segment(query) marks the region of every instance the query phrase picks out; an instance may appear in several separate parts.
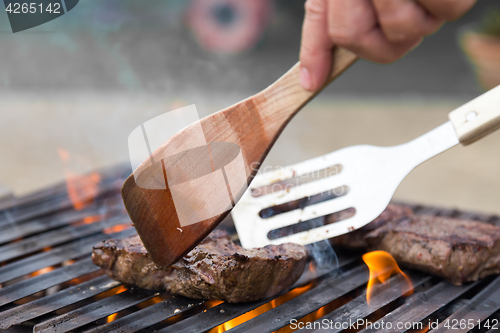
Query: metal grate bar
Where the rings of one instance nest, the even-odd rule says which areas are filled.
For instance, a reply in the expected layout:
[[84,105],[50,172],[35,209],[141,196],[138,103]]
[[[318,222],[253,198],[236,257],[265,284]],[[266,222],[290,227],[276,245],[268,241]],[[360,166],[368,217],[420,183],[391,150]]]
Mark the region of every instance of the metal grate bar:
[[3,243],[8,242],[40,232],[44,232],[82,219],[90,215],[95,215],[97,212],[95,208],[80,211],[68,210],[62,211],[56,215],[54,215],[24,222],[5,226],[1,228],[0,239],[0,244]]
[[[44,214],[50,213],[55,209],[60,210],[71,207],[71,203],[69,200],[67,193],[61,193],[54,196],[44,198],[36,201],[23,204],[18,204],[12,207],[4,209],[0,212],[0,227],[6,225],[18,222]],[[13,201],[15,204],[16,200]]]
[[273,327],[279,328],[283,326],[293,318],[302,317],[316,310],[338,298],[363,285],[368,282],[368,271],[364,264],[334,278],[330,275],[320,280],[319,284],[314,288],[285,303],[231,329],[230,332],[260,332],[274,331]]
[[106,207],[104,211],[95,205],[80,211],[70,210],[64,210],[50,216],[35,219],[0,227],[0,244],[38,233],[44,232],[82,220],[87,217],[98,215],[104,218],[108,216],[114,216],[123,214],[124,208],[123,204],[121,203],[110,207]]
[[0,313],[0,329],[6,329],[13,325],[16,325],[67,306],[92,297],[116,287],[121,283],[106,276],[100,276],[100,277],[87,281],[75,286],[63,290],[56,293],[13,308]]
[[[160,294],[135,288],[97,301],[91,297],[121,285],[105,275],[16,307],[12,302],[83,275],[98,271],[99,267],[93,265],[88,256],[71,265],[58,268],[51,272],[24,280],[0,289],[0,305],[6,310],[0,313],[0,331],[38,317],[34,332],[61,332],[86,330],[87,333],[106,332],[138,332],[161,323],[163,329],[159,332],[202,332],[215,327],[270,302],[280,296],[256,302],[235,304],[223,303],[201,312],[199,306],[205,302],[174,296],[166,300],[139,310],[134,306]],[[286,297],[274,304],[281,304],[234,328],[230,332],[271,332],[287,326],[291,319],[303,318],[312,313],[321,315],[322,311],[313,312],[327,305],[340,307],[317,320],[332,319],[336,321],[365,318],[379,310],[385,310],[389,304],[399,307],[379,320],[397,322],[421,322],[464,294],[479,283],[486,288],[463,307],[448,318],[461,320],[467,318],[484,320],[500,309],[500,278],[458,287],[442,281],[425,292],[417,292],[401,305],[399,301],[404,291],[393,285],[374,295],[368,307],[365,294],[350,300],[367,283],[368,275],[364,265],[359,265],[340,275],[328,274],[315,280],[314,287],[292,299]],[[93,214],[99,214],[98,205],[105,206],[109,215],[123,214],[119,209],[110,209],[102,200],[115,199],[116,182],[107,182],[104,187],[109,186],[110,191],[104,193],[92,208],[77,212],[73,210],[55,210],[56,202],[68,201],[65,187],[48,189],[45,196],[40,194],[25,200],[23,204],[7,211],[18,215],[7,217],[0,210],[0,244],[32,235],[28,238],[0,247],[0,262],[19,258],[28,255],[32,255],[0,267],[0,283],[22,277],[39,269],[60,264],[67,260],[89,255],[96,242],[108,238],[120,238],[135,234],[134,228],[110,236],[99,232],[105,227],[129,221],[119,216],[120,221],[107,221],[76,227],[67,225]],[[412,205],[417,214],[427,214],[479,220],[500,225],[500,217],[466,213],[456,210]],[[410,275],[415,287],[431,280],[432,276],[411,271]],[[106,317],[124,310],[126,315],[114,321],[95,326],[104,322]],[[54,311],[61,309],[69,311],[66,307],[73,304],[78,308],[57,317]],[[169,324],[164,321],[182,313],[182,320]],[[51,250],[33,255],[33,253],[49,246],[59,246]],[[18,219],[24,215],[41,216],[34,220]],[[54,211],[44,212],[45,206],[53,207]],[[20,223],[7,225],[17,218]],[[349,260],[356,260],[356,256],[350,255]],[[4,218],[11,222],[6,224]],[[437,332],[444,330],[442,326]]]
[[465,328],[461,328],[460,324],[454,329],[445,328],[446,320],[441,323],[437,329],[432,331],[436,333],[442,332],[467,333],[471,328],[468,327],[469,319],[476,324],[478,320],[481,322],[495,312],[500,309],[500,276],[498,276],[484,289],[471,300],[470,303],[464,306],[447,318],[449,325],[453,326],[453,320],[457,320],[459,324],[462,320],[467,323]]
[[197,301],[190,299],[173,296],[169,299],[153,305],[111,322],[84,332],[87,333],[105,333],[109,332],[120,333],[132,333],[151,326],[186,311],[194,306],[202,305],[205,301]]
[[41,234],[30,238],[24,239],[18,242],[8,244],[0,247],[0,262],[6,261],[15,258],[32,253],[47,247],[53,246],[77,239],[85,237],[99,232],[106,228],[120,224],[131,223],[130,219],[124,216],[120,216],[116,218],[101,221],[97,221],[92,224],[78,227],[70,226]]
[[14,199],[3,202],[4,201],[0,202],[0,212],[7,209],[17,206],[28,205],[35,202],[44,200],[47,201],[47,198],[58,194],[62,192],[66,193],[66,183],[61,183],[51,187],[43,189],[39,191],[20,197],[14,197]]
[[7,304],[51,287],[68,281],[73,279],[99,270],[100,268],[94,265],[90,258],[86,258],[71,265],[59,268],[49,272],[14,284],[1,289],[0,290],[0,306]]
[[34,326],[33,333],[40,333],[44,332],[57,333],[67,332],[74,329],[78,328],[102,318],[104,318],[112,314],[138,304],[159,295],[157,292],[142,290],[128,290],[121,293],[106,298],[67,313]]
[[[49,201],[43,201],[39,204],[33,205],[28,207],[18,206],[12,209],[7,209],[0,212],[0,227],[40,216],[61,210],[69,208],[73,206],[72,202],[66,193],[62,198],[58,197],[51,197]],[[99,192],[95,198],[92,192],[92,196],[88,195],[88,198],[82,196],[81,200],[99,199],[114,192],[118,192],[119,188],[115,182],[104,184],[99,185]]]
[[[176,332],[202,332],[211,329],[252,310],[272,301],[272,300],[280,297],[280,294],[274,297],[248,303],[236,303],[238,304],[224,302],[201,313],[192,316],[170,326],[159,332],[169,332],[173,330]],[[359,258],[353,257],[349,258],[340,259],[339,266],[340,269],[356,261]],[[320,279],[334,278],[333,273],[326,274]],[[293,286],[288,291],[281,294],[284,295],[289,292],[293,292],[293,288],[298,286]]]
[[[399,330],[396,327],[396,323],[413,323],[420,322],[435,312],[462,295],[469,290],[477,285],[480,282],[476,282],[461,286],[456,286],[446,282],[441,282],[428,290],[411,296],[402,306],[396,309],[379,320],[388,323],[392,323],[393,329],[390,331],[395,333],[408,331],[403,328]],[[372,328],[359,331],[364,333],[373,332],[379,331],[373,328]]]
[[203,332],[220,325],[243,314],[253,310],[275,299],[275,297],[248,303],[227,303],[225,302],[207,310],[204,312],[199,313],[167,327],[159,331],[159,333],[174,332],[178,333],[185,332],[191,333],[192,332]]
[[[14,207],[26,207],[32,205],[39,205],[50,200],[52,198],[59,195],[67,196],[67,184],[63,182],[21,197],[15,197],[14,200],[0,203],[0,216],[2,211]],[[101,183],[108,183],[112,182],[117,183],[123,183],[123,180],[129,176],[132,171],[129,165],[124,164],[112,167],[108,169],[98,171],[101,178]]]
[[[370,304],[367,303],[366,292],[356,298],[319,319],[315,323],[316,327],[321,328],[322,321],[326,318],[329,322],[354,323],[359,319],[365,318],[385,306],[396,300],[408,292],[412,290],[408,284],[402,285],[394,282],[399,277],[394,277],[391,281],[393,285],[373,296],[370,300]],[[415,288],[430,280],[432,276],[425,276],[416,272],[407,274],[412,281]],[[330,328],[314,330],[316,332],[339,332],[349,327],[328,327]],[[279,328],[286,326],[284,322]]]
[[102,233],[97,235],[85,238],[66,245],[19,260],[1,267],[0,268],[0,284],[25,275],[46,267],[62,263],[66,260],[73,259],[91,253],[93,245],[98,242],[110,238],[123,238],[132,235],[136,233],[135,229],[131,228],[118,233],[107,235]]

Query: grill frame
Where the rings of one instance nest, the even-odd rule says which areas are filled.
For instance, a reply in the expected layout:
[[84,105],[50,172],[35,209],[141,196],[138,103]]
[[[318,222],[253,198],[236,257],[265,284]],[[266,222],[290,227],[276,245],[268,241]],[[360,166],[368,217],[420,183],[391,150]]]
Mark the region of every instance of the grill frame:
[[[0,286],[0,333],[7,332],[15,328],[40,332],[149,332],[155,330],[162,332],[205,332],[273,301],[279,305],[230,329],[230,332],[272,332],[288,326],[291,319],[298,319],[313,315],[320,309],[331,308],[315,321],[324,319],[342,321],[370,318],[374,321],[414,321],[423,322],[444,313],[454,304],[460,305],[445,318],[471,318],[484,320],[493,316],[500,317],[500,276],[487,279],[462,286],[455,286],[427,274],[405,269],[415,285],[415,294],[405,297],[401,288],[391,287],[383,293],[375,296],[371,305],[367,304],[364,292],[369,273],[360,259],[360,253],[338,252],[340,272],[330,272],[310,282],[312,287],[303,293],[288,297],[294,293],[294,288],[273,298],[250,303],[235,304],[199,301],[132,288],[117,294],[107,294],[123,286],[103,274],[90,260],[91,247],[99,241],[109,238],[120,238],[135,234],[133,229],[107,234],[102,230],[127,223],[131,223],[123,208],[119,192],[120,185],[131,172],[128,168],[120,166],[100,172],[101,186],[93,204],[79,211],[73,210],[64,184],[60,184],[28,196],[0,202]],[[409,205],[415,213],[475,220],[500,225],[500,217],[496,216],[420,205]],[[74,226],[74,223],[90,216],[100,216],[101,222]],[[103,323],[104,318],[117,312],[121,317],[109,323]],[[54,270],[37,276],[29,276],[41,269],[56,266]],[[145,304],[161,295],[165,299],[155,304]],[[64,286],[62,290],[47,295],[48,289]],[[78,284],[65,285],[72,281],[88,277]],[[442,326],[431,332],[440,332],[446,329]],[[466,332],[470,330],[455,330],[452,332]],[[370,332],[375,330],[364,329],[360,332]],[[379,314],[383,309],[388,309],[387,313]]]

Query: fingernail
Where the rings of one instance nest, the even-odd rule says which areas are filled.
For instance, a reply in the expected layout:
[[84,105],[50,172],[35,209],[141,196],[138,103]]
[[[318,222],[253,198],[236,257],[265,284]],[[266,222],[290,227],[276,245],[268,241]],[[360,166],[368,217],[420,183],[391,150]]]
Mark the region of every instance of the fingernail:
[[302,87],[307,90],[311,90],[312,88],[312,84],[311,77],[310,73],[308,69],[304,67],[301,68],[301,73],[300,78]]

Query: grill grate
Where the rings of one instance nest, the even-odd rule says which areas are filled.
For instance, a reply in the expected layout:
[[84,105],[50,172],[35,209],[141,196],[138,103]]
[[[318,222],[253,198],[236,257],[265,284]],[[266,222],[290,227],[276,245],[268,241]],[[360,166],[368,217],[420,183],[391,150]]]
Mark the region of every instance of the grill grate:
[[[59,185],[28,196],[0,203],[0,332],[207,332],[289,332],[295,329],[289,325],[291,320],[321,324],[326,321],[345,323],[366,319],[373,323],[422,323],[423,328],[418,330],[411,328],[392,329],[391,332],[425,332],[429,322],[446,319],[469,320],[474,322],[490,320],[490,327],[458,328],[452,332],[500,332],[500,324],[493,328],[494,319],[500,318],[500,277],[494,277],[462,286],[455,286],[435,277],[415,271],[404,270],[413,283],[414,293],[410,296],[403,296],[407,291],[394,280],[386,289],[372,296],[369,305],[366,300],[366,287],[368,272],[358,253],[338,252],[340,271],[326,274],[313,280],[306,285],[291,289],[277,297],[250,303],[233,304],[217,301],[200,301],[124,286],[106,276],[90,260],[92,246],[99,241],[109,238],[121,238],[134,234],[134,228],[123,229],[130,221],[121,202],[119,189],[124,179],[130,172],[124,168],[114,168],[100,173],[101,185],[93,203],[78,211],[73,209],[65,185]],[[500,225],[500,217],[425,206],[413,205],[414,213],[472,219]],[[385,331],[374,327],[347,330],[360,332]],[[328,332],[343,332],[344,327],[333,327]],[[447,328],[442,324],[434,332],[445,332]]]

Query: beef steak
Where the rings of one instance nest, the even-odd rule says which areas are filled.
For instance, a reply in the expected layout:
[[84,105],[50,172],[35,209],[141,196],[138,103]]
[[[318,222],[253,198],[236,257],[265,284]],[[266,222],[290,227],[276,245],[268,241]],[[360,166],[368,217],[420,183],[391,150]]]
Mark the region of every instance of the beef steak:
[[458,285],[468,281],[474,281],[492,274],[500,274],[500,227],[476,221],[421,215],[415,215],[385,222],[369,233],[364,238],[371,250],[384,250],[390,253],[398,263],[443,277]]
[[103,268],[107,275],[121,282],[152,290],[165,290],[171,293],[191,298],[212,300],[219,299],[234,303],[253,301],[272,296],[291,286],[301,275],[305,267],[308,253],[305,247],[297,244],[288,243],[280,245],[271,245],[256,249],[244,249],[232,242],[227,233],[221,230],[216,230],[197,246],[177,262],[165,269],[161,268],[154,263],[138,235],[123,239],[111,239],[96,244],[93,249],[92,259],[95,264]]

